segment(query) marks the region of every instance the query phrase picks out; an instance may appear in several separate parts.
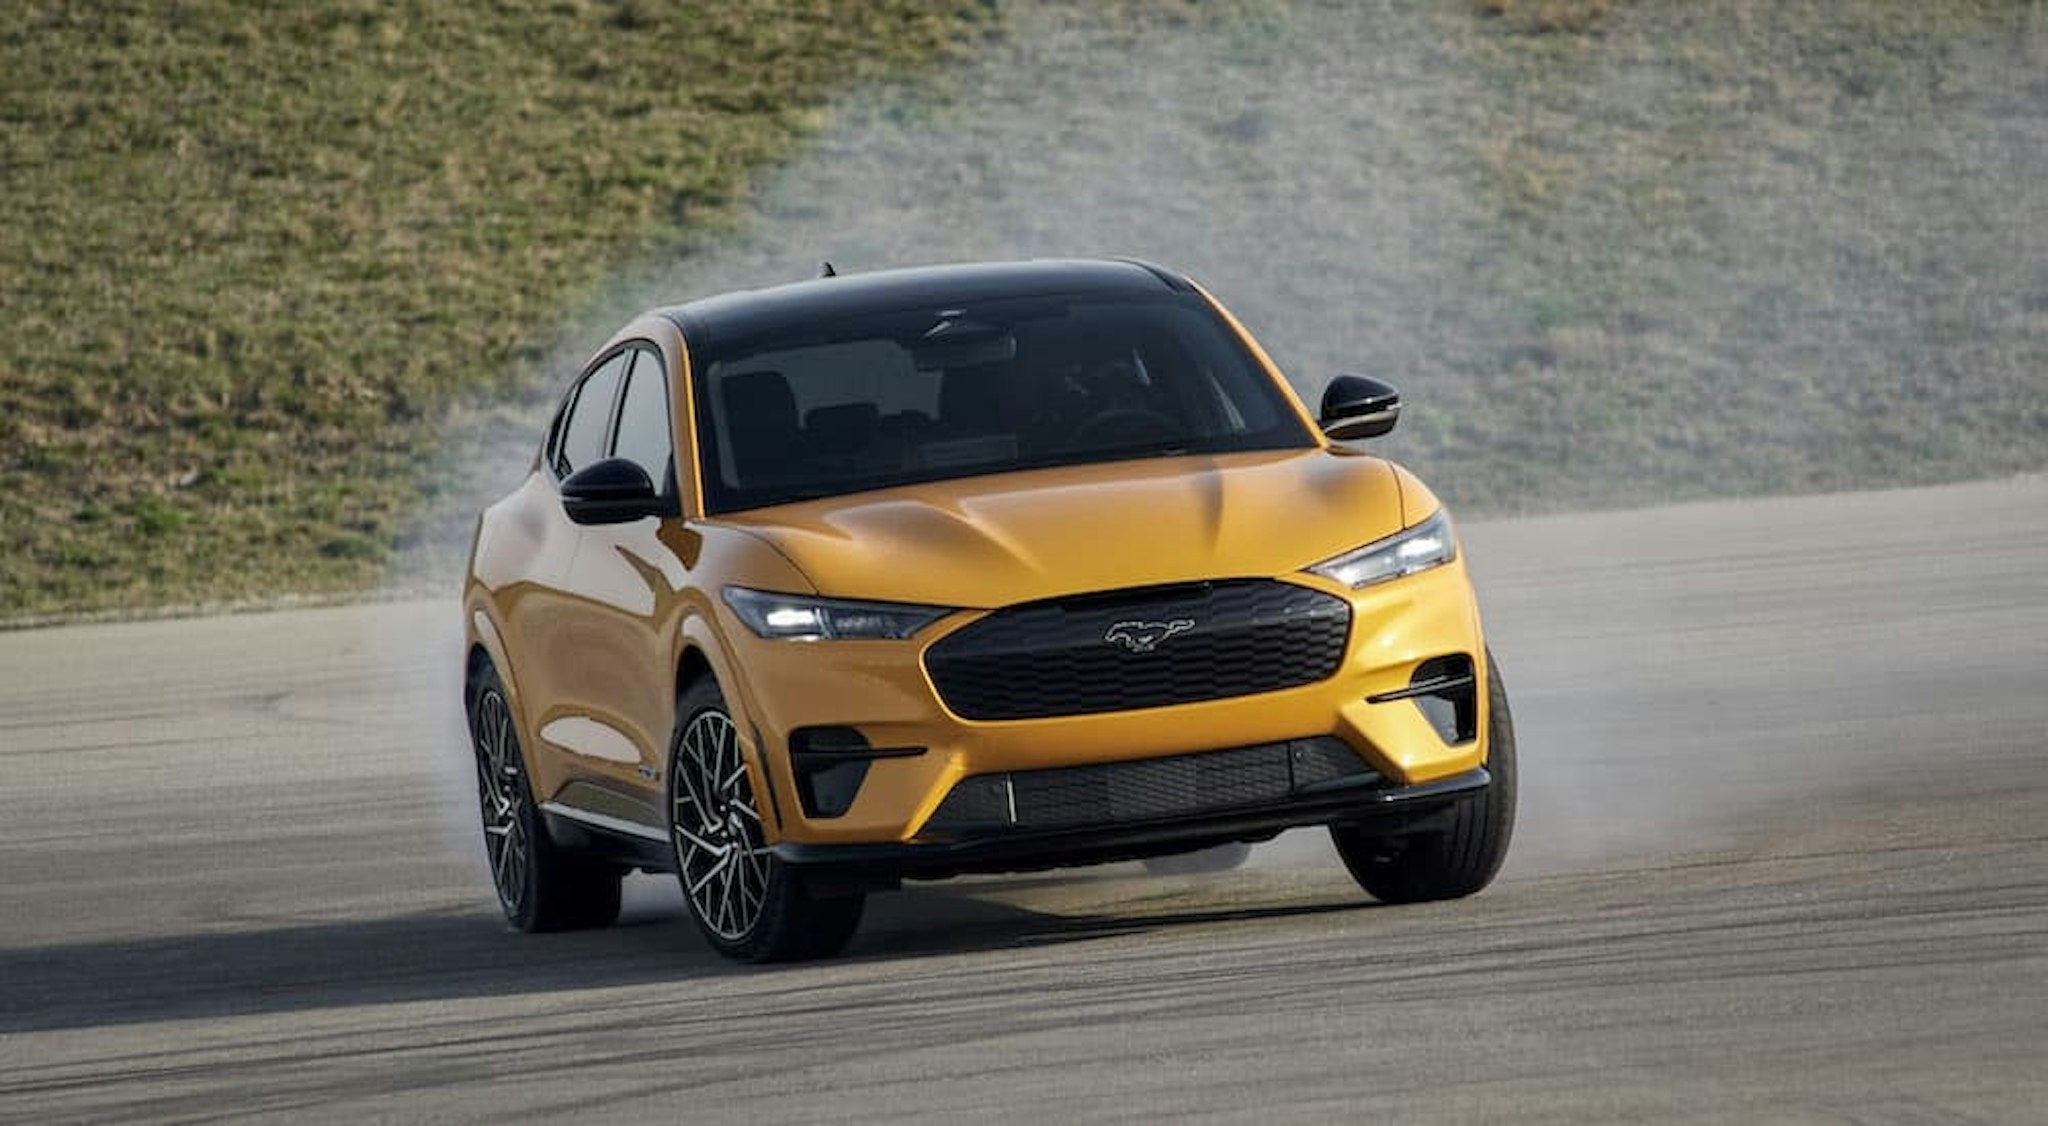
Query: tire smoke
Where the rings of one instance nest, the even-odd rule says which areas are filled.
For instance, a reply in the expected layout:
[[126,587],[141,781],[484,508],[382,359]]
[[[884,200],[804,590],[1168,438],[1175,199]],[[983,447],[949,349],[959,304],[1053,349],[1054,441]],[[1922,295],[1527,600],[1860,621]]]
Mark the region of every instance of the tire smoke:
[[[472,511],[522,475],[548,405],[585,347],[641,308],[810,276],[828,259],[841,271],[980,258],[1129,255],[1184,268],[1241,315],[1307,397],[1339,369],[1388,375],[1408,392],[1402,429],[1378,447],[1416,469],[1468,518],[1684,499],[1935,482],[2040,469],[2048,457],[2038,379],[2048,355],[2048,90],[2039,81],[2048,33],[2027,11],[1857,4],[1841,21],[1817,20],[1810,5],[1619,6],[1601,36],[1528,38],[1459,4],[1248,4],[1169,18],[1050,5],[1007,10],[1008,34],[973,61],[918,88],[858,95],[801,159],[762,184],[754,225],[731,240],[622,272],[530,399],[464,415],[450,434],[451,488],[428,514],[432,526],[394,572],[395,589],[452,593]],[[1830,792],[1839,779],[1778,737],[1710,750],[1696,732],[1649,756],[1621,751],[1653,738],[1657,698],[1727,672],[1638,653],[1620,668],[1617,712],[1597,718],[1551,710],[1552,683],[1619,658],[1573,650],[1555,610],[1491,588],[1478,576],[1526,732],[1524,853],[1564,865],[1694,846],[1788,793]],[[1727,609],[1690,602],[1687,575],[1661,574],[1630,588],[1686,638]],[[1507,571],[1598,567],[1562,538],[1511,539]],[[1798,638],[1748,624],[1765,652],[1802,653]],[[1327,855],[1290,837],[1260,858]],[[1546,775],[1544,757],[1615,767]]]

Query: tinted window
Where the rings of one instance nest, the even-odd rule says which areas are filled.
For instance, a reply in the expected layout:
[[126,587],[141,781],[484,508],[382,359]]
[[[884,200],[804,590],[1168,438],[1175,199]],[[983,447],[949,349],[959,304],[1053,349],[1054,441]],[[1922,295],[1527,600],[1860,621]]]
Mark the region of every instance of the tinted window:
[[1154,298],[1033,298],[978,303],[968,308],[921,307],[834,324],[804,326],[802,337],[748,340],[706,357],[696,370],[699,447],[708,508],[719,512],[948,477],[1124,458],[1310,446],[1315,438],[1233,332],[1197,296],[1167,295]]
[[616,390],[623,370],[632,353],[623,353],[605,362],[584,380],[564,425],[556,460],[557,473],[566,475],[605,456],[605,446]]
[[620,413],[614,448],[614,456],[630,459],[641,466],[664,495],[669,492],[671,441],[669,410],[664,364],[658,354],[644,349],[636,351]]

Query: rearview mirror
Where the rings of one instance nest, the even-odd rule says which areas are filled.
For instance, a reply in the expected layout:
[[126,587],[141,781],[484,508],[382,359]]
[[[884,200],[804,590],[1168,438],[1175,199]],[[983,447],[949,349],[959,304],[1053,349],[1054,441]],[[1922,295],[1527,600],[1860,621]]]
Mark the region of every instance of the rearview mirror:
[[1005,363],[1016,358],[1017,340],[1011,332],[996,326],[967,321],[944,321],[908,346],[914,366],[919,371],[932,371]]
[[1325,435],[1334,440],[1343,441],[1377,437],[1392,431],[1398,420],[1401,404],[1398,390],[1390,383],[1374,377],[1351,374],[1340,374],[1330,381],[1323,393],[1319,423]]
[[659,495],[645,470],[635,462],[622,458],[609,458],[594,462],[575,472],[562,482],[560,492],[566,513],[573,522],[588,525],[623,523],[652,515],[665,515],[668,506]]

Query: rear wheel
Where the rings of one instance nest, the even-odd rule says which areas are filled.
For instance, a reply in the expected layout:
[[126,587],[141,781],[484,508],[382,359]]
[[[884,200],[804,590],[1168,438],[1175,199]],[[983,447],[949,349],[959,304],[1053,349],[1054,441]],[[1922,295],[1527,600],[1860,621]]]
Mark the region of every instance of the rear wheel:
[[1476,893],[1490,883],[1505,857],[1512,834],[1516,803],[1515,745],[1511,713],[1499,670],[1489,651],[1487,655],[1489,720],[1487,768],[1492,780],[1485,790],[1461,798],[1444,815],[1447,824],[1429,831],[1391,837],[1372,835],[1355,826],[1332,826],[1331,832],[1337,851],[1360,886],[1382,902],[1401,903],[1458,898]]
[[749,963],[826,957],[844,948],[856,929],[865,903],[862,895],[814,896],[799,873],[778,859],[765,843],[757,799],[734,725],[717,684],[707,676],[694,683],[680,699],[669,761],[670,828],[678,875],[690,912],[707,941],[724,956]]
[[620,910],[622,871],[614,865],[569,854],[556,846],[540,823],[518,739],[502,684],[494,670],[486,669],[471,686],[468,704],[486,852],[499,902],[510,924],[523,931],[539,932],[600,927],[614,923]]

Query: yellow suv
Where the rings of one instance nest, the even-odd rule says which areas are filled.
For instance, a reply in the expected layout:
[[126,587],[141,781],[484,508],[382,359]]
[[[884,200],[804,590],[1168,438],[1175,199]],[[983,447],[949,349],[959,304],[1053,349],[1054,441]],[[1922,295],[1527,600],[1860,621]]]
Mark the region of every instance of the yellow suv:
[[723,954],[750,962],[830,955],[851,939],[867,893],[919,878],[1175,856],[1323,824],[1363,889],[1390,902],[1467,896],[1491,881],[1512,833],[1515,780],[1510,716],[1449,517],[1419,480],[1392,462],[1336,444],[1386,433],[1400,411],[1393,387],[1365,376],[1337,376],[1313,418],[1244,328],[1188,278],[1141,262],[1037,261],[872,272],[715,297],[641,315],[601,349],[566,393],[524,483],[480,516],[465,590],[467,697],[488,856],[501,906],[517,928],[547,931],[613,922],[626,870],[674,871],[701,932]]

